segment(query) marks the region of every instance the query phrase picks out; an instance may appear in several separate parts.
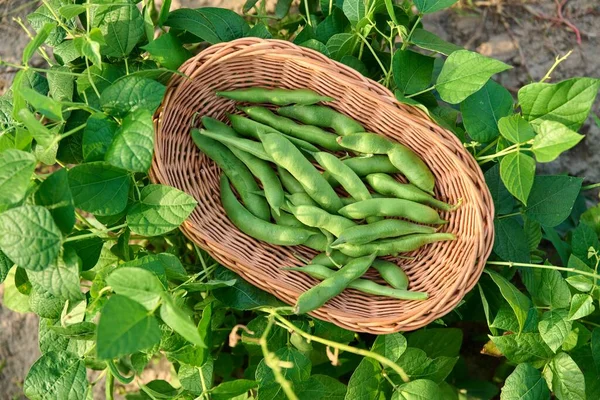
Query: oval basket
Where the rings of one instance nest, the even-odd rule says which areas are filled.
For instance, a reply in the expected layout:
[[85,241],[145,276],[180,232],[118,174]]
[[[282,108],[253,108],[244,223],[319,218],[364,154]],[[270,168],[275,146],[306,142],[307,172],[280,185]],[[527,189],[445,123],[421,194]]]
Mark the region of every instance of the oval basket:
[[417,329],[439,318],[452,310],[479,279],[493,243],[493,203],[479,167],[455,136],[435,124],[419,109],[399,103],[389,90],[352,69],[317,52],[285,41],[246,38],[212,46],[186,62],[179,70],[187,76],[175,76],[171,79],[163,103],[155,115],[156,139],[151,179],[155,182],[173,186],[197,198],[198,206],[181,228],[184,234],[222,264],[253,284],[289,304],[294,304],[300,294],[315,284],[315,280],[301,273],[285,271],[284,267],[304,264],[295,256],[312,257],[316,252],[300,246],[292,247],[275,246],[254,239],[242,233],[228,221],[220,202],[219,168],[196,148],[190,137],[190,129],[199,114],[225,120],[227,112],[235,112],[235,102],[215,96],[215,91],[249,87],[309,88],[336,99],[329,106],[357,120],[370,131],[385,135],[411,148],[428,164],[436,179],[435,196],[453,203],[462,198],[462,206],[455,212],[441,214],[449,223],[442,228],[457,235],[457,241],[430,244],[410,254],[415,258],[396,260],[410,277],[410,290],[425,291],[431,295],[427,301],[404,301],[366,294],[348,289],[311,314],[316,317],[353,331],[383,334]]

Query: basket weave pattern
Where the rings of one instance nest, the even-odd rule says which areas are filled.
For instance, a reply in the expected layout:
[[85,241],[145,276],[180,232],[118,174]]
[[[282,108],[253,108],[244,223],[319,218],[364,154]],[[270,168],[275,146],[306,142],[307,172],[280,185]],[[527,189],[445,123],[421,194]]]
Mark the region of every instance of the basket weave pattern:
[[156,139],[151,179],[156,182],[173,186],[186,192],[198,199],[198,206],[181,228],[188,238],[210,253],[214,258],[256,286],[293,305],[300,294],[315,284],[315,280],[301,273],[281,270],[285,267],[303,264],[295,255],[311,258],[316,252],[303,247],[282,247],[261,242],[242,233],[227,219],[220,201],[219,181],[220,169],[196,148],[191,139],[190,129],[204,114],[225,121],[227,112],[235,112],[235,102],[215,96],[215,91],[249,87],[311,88],[322,95],[336,98],[329,106],[357,120],[369,131],[385,135],[409,147],[421,157],[433,172],[436,180],[435,196],[452,204],[462,198],[462,206],[454,212],[440,214],[450,222],[441,229],[454,233],[458,240],[428,245],[410,254],[415,259],[396,259],[409,276],[411,290],[426,291],[431,295],[428,301],[404,301],[366,294],[348,289],[311,314],[317,317],[354,331],[383,334],[420,328],[451,311],[478,280],[493,244],[493,203],[479,167],[457,138],[431,121],[421,110],[399,103],[390,91],[343,64],[331,60],[318,52],[283,41],[246,38],[212,46],[186,62],[179,70],[188,77],[176,75],[171,80],[163,103],[155,115]]

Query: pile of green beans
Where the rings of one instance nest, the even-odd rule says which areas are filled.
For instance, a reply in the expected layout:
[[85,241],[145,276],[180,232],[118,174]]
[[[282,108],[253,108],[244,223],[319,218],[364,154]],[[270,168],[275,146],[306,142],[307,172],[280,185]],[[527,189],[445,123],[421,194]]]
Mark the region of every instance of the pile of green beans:
[[[281,89],[252,88],[218,92],[217,95],[238,102],[237,109],[246,115],[228,114],[229,124],[207,117],[202,117],[202,128],[191,130],[192,139],[203,153],[214,161],[222,170],[220,185],[222,205],[229,220],[241,231],[254,238],[274,245],[291,246],[302,245],[321,252],[304,267],[291,267],[285,269],[300,272],[322,281],[298,297],[295,312],[301,314],[315,310],[347,288],[370,294],[414,301],[427,299],[427,293],[408,290],[410,283],[406,274],[398,264],[380,258],[410,252],[431,243],[456,239],[452,232],[440,232],[447,222],[444,215],[455,210],[461,203],[449,204],[434,197],[435,177],[425,163],[409,148],[384,136],[368,132],[359,122],[325,105],[335,100],[307,89]],[[362,278],[369,267],[377,271],[385,285]],[[409,183],[401,183],[395,174],[403,175]]]

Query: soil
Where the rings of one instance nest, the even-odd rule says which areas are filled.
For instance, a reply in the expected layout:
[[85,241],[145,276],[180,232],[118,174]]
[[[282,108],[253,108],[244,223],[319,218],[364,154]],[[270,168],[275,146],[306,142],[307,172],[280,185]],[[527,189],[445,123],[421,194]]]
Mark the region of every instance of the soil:
[[[427,16],[424,21],[425,27],[447,40],[503,61],[516,67],[498,76],[499,81],[516,95],[518,88],[530,82],[540,80],[552,65],[556,57],[573,50],[571,56],[556,68],[552,76],[552,82],[570,77],[585,76],[600,78],[600,3],[596,0],[568,0],[561,13],[580,31],[582,45],[578,45],[575,33],[564,23],[557,23],[558,12],[555,2],[550,0],[463,0],[473,6],[458,5],[453,10]],[[38,320],[33,314],[21,315],[2,307],[1,299],[3,291],[0,285],[0,400],[22,398],[22,382],[29,368],[39,356],[37,341]],[[600,129],[590,119],[580,131],[587,135],[582,143],[556,161],[542,166],[542,173],[567,173],[578,176],[584,176],[588,182],[600,182]],[[13,18],[23,18],[37,6],[37,2],[29,0],[0,0],[0,59],[18,64],[23,48],[29,40]],[[173,0],[173,7],[193,7],[212,6],[232,8],[239,11],[245,0]],[[144,380],[168,379],[171,370],[163,360],[157,360],[156,364],[149,368]],[[9,87],[14,71],[0,67],[0,95]],[[97,385],[94,398],[103,398],[101,385]],[[600,113],[600,102],[596,102],[595,112]]]

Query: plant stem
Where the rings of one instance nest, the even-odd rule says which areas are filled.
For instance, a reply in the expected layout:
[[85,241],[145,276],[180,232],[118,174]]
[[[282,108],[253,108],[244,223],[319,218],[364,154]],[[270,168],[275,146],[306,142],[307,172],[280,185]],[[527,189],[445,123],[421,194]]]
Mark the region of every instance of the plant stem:
[[516,212],[512,213],[503,215],[497,217],[497,219],[501,219],[510,217],[515,216],[521,215],[521,212]]
[[199,374],[201,382],[202,390],[202,398],[205,398],[207,395],[208,390],[204,376],[201,367],[199,370]]
[[517,151],[524,150],[528,150],[528,148],[519,148],[520,144],[516,144],[511,146],[510,146],[498,152],[491,155],[476,157],[477,162],[478,161],[483,160],[489,160],[497,158]]
[[590,277],[594,279],[600,279],[600,275],[597,274],[579,270],[574,268],[554,266],[554,265],[535,264],[525,263],[511,262],[491,261],[487,261],[487,264],[492,265],[504,266],[513,267],[521,267],[534,268],[556,270],[569,272]]
[[495,146],[496,146],[499,140],[499,137],[497,138],[489,144],[483,149],[476,154],[476,157],[481,155],[483,154]]
[[310,12],[308,2],[308,0],[300,0],[304,2],[305,9],[307,20],[307,24],[312,27],[312,24],[310,16]]
[[111,372],[107,370],[106,378],[105,383],[105,396],[107,400],[112,400],[114,399],[113,395],[114,387],[114,377]]
[[105,229],[106,230],[98,230],[94,232],[87,234],[69,237],[64,240],[63,243],[80,240],[92,237],[96,237],[100,234],[109,232],[119,230],[127,226],[126,222],[125,224],[120,225]]
[[564,61],[572,54],[573,50],[570,50],[565,56],[561,57],[557,56],[554,63],[546,74],[539,82],[542,83],[547,80],[551,79],[551,75],[558,66],[558,65]]
[[409,45],[410,44],[410,40],[414,31],[421,20],[422,16],[423,15],[419,14],[416,20],[406,38],[406,40],[404,40],[402,45],[401,50],[405,50]]
[[600,187],[600,183],[595,183],[597,184],[592,184],[585,186],[584,185],[581,189],[582,191],[589,190],[593,189],[598,188]]
[[303,331],[292,323],[282,317],[274,311],[271,311],[271,315],[273,315],[283,324],[289,329],[294,331],[309,341],[313,341],[319,343],[348,352],[366,357],[370,357],[384,365],[389,367],[395,371],[401,378],[405,382],[409,382],[410,378],[402,368],[387,358],[376,353],[366,350],[357,348],[321,338],[307,333]]
[[360,33],[356,31],[356,34],[363,42],[369,49],[379,65],[384,75],[387,75],[388,72],[372,47],[365,37]]
[[432,86],[428,88],[413,94],[405,96],[405,97],[410,98],[418,96],[427,92],[429,92],[435,89],[435,85]]

